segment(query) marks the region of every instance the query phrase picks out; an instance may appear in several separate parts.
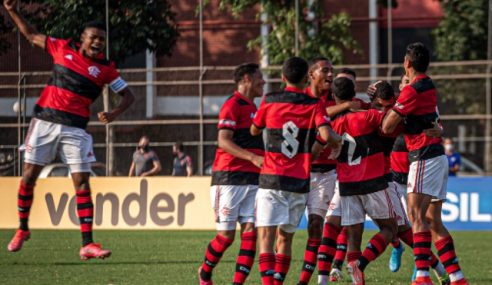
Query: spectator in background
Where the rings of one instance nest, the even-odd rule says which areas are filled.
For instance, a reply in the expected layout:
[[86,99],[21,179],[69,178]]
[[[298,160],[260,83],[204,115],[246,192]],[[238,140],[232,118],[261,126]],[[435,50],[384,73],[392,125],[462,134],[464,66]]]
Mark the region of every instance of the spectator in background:
[[175,176],[186,176],[190,177],[192,174],[193,169],[192,164],[191,158],[186,154],[183,151],[183,144],[180,142],[176,142],[173,146],[173,153],[175,157],[173,161],[173,170],[172,175]]
[[153,176],[157,174],[161,169],[161,165],[159,159],[154,151],[149,148],[149,138],[146,136],[142,136],[138,144],[137,149],[134,153],[132,163],[129,172],[129,176],[142,176],[140,177],[149,176]]
[[445,149],[445,153],[448,159],[449,171],[449,176],[456,176],[458,171],[460,170],[461,164],[461,158],[460,154],[455,151],[452,139],[450,138],[445,138],[443,143]]

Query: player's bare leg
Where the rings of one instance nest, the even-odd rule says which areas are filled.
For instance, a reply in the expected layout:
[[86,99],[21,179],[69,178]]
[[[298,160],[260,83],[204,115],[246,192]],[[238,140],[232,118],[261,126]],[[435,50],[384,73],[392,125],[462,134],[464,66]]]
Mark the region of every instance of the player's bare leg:
[[426,217],[430,224],[430,230],[432,234],[432,241],[433,241],[442,263],[445,267],[446,272],[447,272],[452,285],[457,285],[468,284],[464,277],[464,276],[459,265],[458,259],[456,255],[453,240],[450,234],[444,225],[441,218],[442,208],[442,201],[437,201],[431,203],[428,209]]
[[24,163],[23,170],[23,174],[22,178],[20,182],[18,193],[18,212],[20,223],[19,227],[16,231],[15,235],[9,243],[7,247],[9,251],[14,252],[19,251],[22,247],[23,243],[30,238],[30,233],[28,223],[30,213],[30,209],[33,201],[33,197],[34,187],[38,177],[43,167],[42,165],[37,165],[29,163]]

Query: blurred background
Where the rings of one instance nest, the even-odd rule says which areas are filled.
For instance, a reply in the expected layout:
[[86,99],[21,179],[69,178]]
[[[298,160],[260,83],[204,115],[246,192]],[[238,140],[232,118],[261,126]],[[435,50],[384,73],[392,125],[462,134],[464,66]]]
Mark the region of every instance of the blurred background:
[[[94,166],[94,175],[126,176],[139,138],[143,135],[149,136],[151,148],[159,155],[162,167],[160,175],[170,175],[172,170],[172,145],[177,141],[183,142],[185,152],[192,158],[195,175],[208,175],[215,155],[217,115],[223,102],[234,90],[232,72],[235,66],[245,62],[260,62],[267,81],[265,92],[280,88],[280,66],[285,59],[294,55],[310,58],[321,55],[331,58],[336,68],[349,67],[357,72],[357,92],[362,97],[369,84],[378,80],[388,80],[398,90],[406,44],[421,41],[432,51],[432,61],[429,73],[438,87],[439,109],[446,136],[453,138],[455,148],[462,156],[461,176],[492,174],[491,154],[491,109],[492,22],[490,14],[492,0],[387,0],[347,0],[343,1],[287,0],[223,0],[193,1],[189,0],[105,1],[74,0],[58,1],[38,0],[20,3],[20,7],[27,19],[42,32],[55,37],[78,39],[83,22],[96,19],[106,22],[108,27],[108,54],[117,64],[123,77],[130,85],[137,97],[134,106],[108,127],[98,123],[95,113],[119,104],[118,96],[107,91],[92,105],[93,116],[87,131],[94,137],[94,149],[99,163]],[[0,176],[17,176],[21,174],[20,151],[35,102],[50,75],[51,58],[41,50],[32,47],[12,26],[4,10],[0,8]],[[61,165],[52,165],[46,176],[67,176],[67,170]]]

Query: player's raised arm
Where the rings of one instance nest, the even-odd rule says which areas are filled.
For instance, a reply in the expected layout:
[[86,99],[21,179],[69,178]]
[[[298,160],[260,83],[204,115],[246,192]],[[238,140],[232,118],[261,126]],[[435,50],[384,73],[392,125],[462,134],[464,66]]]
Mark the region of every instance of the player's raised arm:
[[4,0],[3,4],[8,13],[15,24],[30,43],[43,49],[45,48],[46,35],[39,33],[33,26],[28,23],[25,19],[19,12],[17,9],[17,0]]

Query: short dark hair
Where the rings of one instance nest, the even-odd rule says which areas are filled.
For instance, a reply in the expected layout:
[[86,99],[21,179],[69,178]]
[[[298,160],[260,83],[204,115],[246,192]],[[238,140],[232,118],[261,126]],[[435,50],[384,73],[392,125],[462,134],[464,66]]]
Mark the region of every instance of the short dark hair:
[[413,69],[418,72],[426,72],[428,68],[430,61],[430,55],[429,51],[422,42],[415,42],[417,43],[412,43],[407,46],[406,51],[405,57],[409,60]]
[[85,23],[83,26],[83,30],[87,29],[88,28],[96,28],[100,30],[102,30],[106,32],[106,24],[101,21],[95,20],[94,21],[90,21]]
[[301,82],[302,82],[302,80],[306,78],[309,67],[307,61],[304,59],[300,57],[291,57],[284,62],[282,69],[282,73],[287,81],[292,84],[297,84]]
[[375,98],[379,98],[383,100],[389,100],[395,97],[394,89],[393,89],[392,85],[385,81],[382,81],[375,86],[376,88],[376,90],[373,97]]
[[338,72],[340,73],[352,75],[354,78],[355,80],[356,78],[356,72],[352,69],[345,67],[343,68]]
[[180,142],[175,142],[174,145],[179,151],[183,152],[184,148],[183,144]]
[[236,67],[234,71],[234,80],[236,84],[240,82],[246,74],[251,75],[253,75],[259,69],[259,65],[255,63],[245,63]]
[[348,101],[352,100],[355,96],[355,87],[353,81],[348,78],[344,77],[339,77],[334,80],[332,86],[332,91],[335,96],[339,99],[341,100]]
[[311,70],[318,62],[322,61],[326,61],[331,62],[327,57],[319,56],[314,58],[313,58],[309,60],[309,70]]

